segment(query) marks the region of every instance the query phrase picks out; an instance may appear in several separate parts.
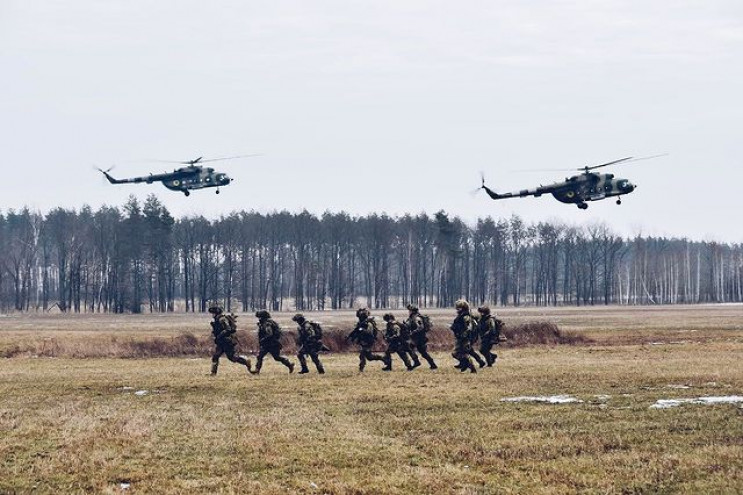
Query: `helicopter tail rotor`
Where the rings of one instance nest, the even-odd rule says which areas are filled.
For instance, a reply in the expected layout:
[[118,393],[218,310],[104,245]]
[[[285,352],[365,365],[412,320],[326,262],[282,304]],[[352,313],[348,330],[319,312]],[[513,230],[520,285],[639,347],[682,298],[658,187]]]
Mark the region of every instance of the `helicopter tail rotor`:
[[478,173],[480,174],[481,182],[481,186],[471,191],[470,190],[470,195],[474,197],[475,196],[483,189],[485,188],[485,176],[483,170]]
[[95,167],[98,171],[102,173],[108,181],[109,183],[114,184],[118,184],[124,182],[124,181],[119,180],[112,177],[109,173],[114,167],[115,166],[112,166],[105,170],[104,170],[98,167]]

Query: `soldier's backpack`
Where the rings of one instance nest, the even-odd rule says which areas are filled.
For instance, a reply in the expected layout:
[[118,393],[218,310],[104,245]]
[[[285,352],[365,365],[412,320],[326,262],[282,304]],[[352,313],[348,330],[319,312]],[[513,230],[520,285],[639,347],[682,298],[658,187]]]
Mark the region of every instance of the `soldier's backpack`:
[[310,324],[315,334],[315,339],[318,340],[322,339],[323,334],[323,330],[320,323],[311,320]]
[[378,336],[378,328],[375,320],[374,317],[369,317],[368,320],[368,325],[372,328],[372,332],[374,337],[374,340],[376,340]]
[[473,344],[478,340],[479,336],[479,318],[477,318],[473,315],[470,315],[470,327],[468,330],[469,334],[468,335],[470,343]]
[[423,331],[424,333],[428,333],[433,327],[432,321],[428,315],[420,314],[420,315],[422,321]]
[[233,313],[232,313],[225,315],[226,320],[233,333],[237,330],[236,321],[238,317],[238,316]]

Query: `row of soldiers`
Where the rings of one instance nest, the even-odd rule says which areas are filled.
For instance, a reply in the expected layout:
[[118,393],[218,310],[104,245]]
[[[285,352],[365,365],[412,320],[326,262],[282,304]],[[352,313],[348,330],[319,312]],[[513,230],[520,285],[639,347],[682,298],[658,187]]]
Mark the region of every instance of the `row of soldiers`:
[[[346,339],[359,346],[359,370],[363,372],[368,361],[383,361],[383,371],[392,371],[392,357],[395,353],[409,371],[421,366],[420,356],[426,361],[431,369],[438,369],[434,359],[428,352],[428,333],[432,328],[431,320],[414,305],[408,305],[409,317],[399,323],[393,314],[387,313],[382,317],[385,322],[383,337],[387,347],[383,355],[373,353],[373,348],[377,341],[379,332],[376,321],[367,308],[361,308],[356,311],[357,323]],[[485,306],[478,308],[479,315],[472,314],[466,300],[458,300],[455,305],[457,314],[450,328],[455,336],[455,347],[452,356],[459,362],[455,367],[462,371],[476,372],[473,359],[482,367],[493,366],[497,358],[492,348],[500,341],[503,322],[492,315],[489,307]],[[220,357],[224,354],[231,361],[244,365],[251,374],[259,374],[265,357],[269,355],[288,368],[290,374],[294,371],[294,363],[281,355],[281,329],[266,310],[257,311],[259,351],[254,369],[249,358],[237,353],[236,321],[237,316],[225,313],[221,307],[215,305],[208,309],[213,316],[212,331],[216,348],[212,358],[212,375],[216,375]],[[322,326],[318,323],[307,319],[300,313],[291,318],[298,326],[297,343],[298,347],[297,356],[301,367],[300,374],[308,373],[307,357],[309,356],[320,374],[326,373],[318,355],[328,349],[322,342]],[[480,340],[479,354],[473,347]]]

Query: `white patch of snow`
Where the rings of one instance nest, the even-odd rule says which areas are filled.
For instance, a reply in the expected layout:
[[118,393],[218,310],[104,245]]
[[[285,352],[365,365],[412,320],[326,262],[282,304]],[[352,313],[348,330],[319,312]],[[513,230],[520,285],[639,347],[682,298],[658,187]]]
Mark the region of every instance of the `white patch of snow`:
[[664,345],[667,343],[663,342],[651,342],[650,345]]
[[144,396],[150,393],[146,390],[139,390],[134,393],[134,394],[138,396]]
[[122,490],[126,490],[130,488],[131,484],[129,483],[122,482],[121,484],[120,482],[120,489]]
[[673,385],[667,385],[667,388],[676,389],[690,389],[691,387],[687,385],[677,385],[671,384]]
[[121,386],[121,390],[125,391],[129,391],[134,390],[134,387],[127,386],[123,386],[122,388]]
[[501,399],[502,402],[534,402],[555,404],[576,403],[582,403],[583,401],[568,395],[556,395],[554,396],[525,396],[506,398]]
[[663,409],[677,407],[683,404],[726,404],[743,403],[743,396],[722,396],[718,397],[704,397],[685,399],[660,399],[654,404],[650,406],[650,408],[659,409]]
[[612,397],[609,395],[605,395],[601,394],[603,395],[597,395],[595,396],[597,400],[602,401],[607,401]]
[[319,488],[317,484],[313,482],[309,482],[311,483],[309,484],[310,488],[314,489],[318,489]]

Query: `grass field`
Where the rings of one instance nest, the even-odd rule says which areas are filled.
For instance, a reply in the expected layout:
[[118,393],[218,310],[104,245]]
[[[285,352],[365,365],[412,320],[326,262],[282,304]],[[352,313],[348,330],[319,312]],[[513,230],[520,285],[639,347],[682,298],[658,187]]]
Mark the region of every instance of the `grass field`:
[[[649,493],[740,493],[743,489],[743,403],[709,405],[689,403],[666,409],[650,408],[660,399],[743,396],[743,306],[702,307],[513,309],[500,312],[507,324],[546,319],[557,323],[564,330],[589,337],[591,345],[502,347],[496,367],[473,374],[459,374],[447,352],[437,352],[440,370],[419,369],[384,373],[376,362],[359,375],[354,354],[324,355],[328,374],[288,375],[282,365],[268,360],[260,376],[249,376],[242,367],[224,361],[216,378],[208,376],[209,356],[149,359],[34,357],[38,346],[55,339],[65,352],[189,332],[206,335],[208,318],[202,315],[142,316],[13,316],[0,318],[0,349],[26,349],[0,361],[0,493],[26,492],[177,493]],[[568,395],[580,402],[560,404],[503,401],[512,397]],[[344,328],[352,322],[352,312],[313,314],[329,327]],[[434,313],[436,322],[445,325],[451,311]],[[287,327],[291,314],[276,315]],[[239,321],[246,326],[253,320],[244,314]]]

